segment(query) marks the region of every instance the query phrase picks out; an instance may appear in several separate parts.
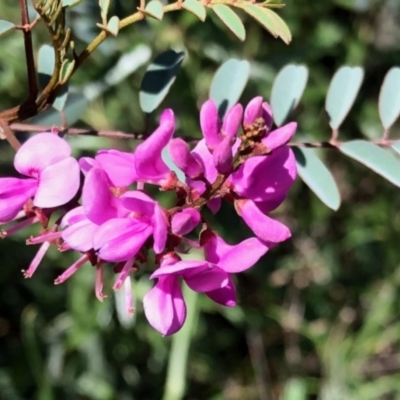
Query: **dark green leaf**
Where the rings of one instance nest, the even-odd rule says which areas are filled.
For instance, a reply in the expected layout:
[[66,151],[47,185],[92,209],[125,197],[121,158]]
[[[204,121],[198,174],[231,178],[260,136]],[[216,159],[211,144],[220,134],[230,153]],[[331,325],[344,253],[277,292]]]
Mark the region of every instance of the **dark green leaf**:
[[379,99],[379,113],[382,124],[385,129],[389,129],[394,123],[400,115],[400,67],[392,67],[386,75],[383,83],[381,89]]
[[220,66],[213,78],[210,89],[210,97],[216,104],[218,108],[221,119],[225,113],[236,103],[237,103],[248,81],[250,70],[250,64],[246,61],[234,59],[229,59]]
[[400,161],[391,153],[372,143],[361,140],[355,140],[343,144],[338,148],[342,153],[354,159],[363,164],[395,185],[400,187]]
[[145,12],[150,16],[158,20],[162,20],[164,14],[163,5],[159,0],[152,0],[146,5]]
[[200,20],[204,22],[206,18],[206,10],[205,8],[200,1],[194,0],[185,0],[182,5],[183,7],[184,8],[192,13],[197,16]]
[[308,78],[308,70],[305,66],[290,64],[281,69],[274,81],[271,94],[271,104],[273,111],[274,120],[277,126],[282,125],[292,110],[297,107],[306,86]]
[[245,39],[246,34],[244,26],[241,20],[233,10],[229,7],[222,4],[218,4],[214,6],[213,5],[212,9],[225,25],[242,41]]
[[145,113],[150,113],[158,107],[169,91],[176,77],[184,57],[184,52],[176,52],[172,50],[168,50],[155,58],[148,68],[142,80],[139,96],[140,107]]
[[316,155],[314,150],[305,148],[298,148],[293,148],[296,157],[298,172],[300,177],[322,202],[330,208],[336,211],[340,207],[341,199],[339,191],[333,176],[320,159]]
[[15,25],[12,23],[8,21],[4,20],[0,20],[0,36],[5,33],[15,28]]
[[330,119],[330,125],[332,129],[338,129],[350,110],[355,100],[364,77],[364,70],[360,67],[350,67],[346,66],[340,68],[335,74],[330,84],[327,95],[325,107]]

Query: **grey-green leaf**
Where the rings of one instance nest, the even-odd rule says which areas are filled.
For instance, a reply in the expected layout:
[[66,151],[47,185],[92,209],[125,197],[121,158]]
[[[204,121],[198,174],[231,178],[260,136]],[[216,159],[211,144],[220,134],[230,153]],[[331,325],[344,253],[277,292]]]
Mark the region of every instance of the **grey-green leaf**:
[[68,82],[62,86],[60,91],[57,96],[52,105],[53,108],[60,112],[64,110],[68,96]]
[[213,5],[212,9],[225,25],[242,41],[244,41],[246,34],[244,26],[241,20],[235,12],[229,7],[222,4],[218,4],[214,6]]
[[292,110],[296,108],[302,96],[308,80],[308,69],[302,65],[289,64],[280,70],[274,81],[271,94],[271,108],[272,106],[274,120],[277,126],[281,126],[285,121]]
[[158,20],[162,20],[164,14],[163,5],[159,0],[152,0],[146,5],[145,12],[150,16]]
[[5,33],[15,28],[15,25],[12,23],[8,21],[4,20],[0,20],[0,36]]
[[272,19],[277,29],[278,36],[287,44],[291,43],[292,37],[292,36],[289,28],[286,23],[278,14],[271,10],[267,8],[263,8],[262,11],[265,14],[271,19]]
[[119,23],[120,21],[118,17],[116,16],[112,16],[108,22],[107,25],[107,29],[113,36],[117,36],[119,31]]
[[298,148],[293,148],[295,154],[299,176],[323,203],[330,208],[336,211],[340,207],[341,199],[337,185],[331,173],[317,156],[314,150],[305,148]]
[[204,22],[206,18],[206,10],[205,8],[200,1],[194,0],[185,0],[182,5],[184,9],[188,10],[188,11],[197,16],[200,20]]
[[158,55],[148,68],[141,83],[139,98],[140,106],[143,111],[147,113],[150,113],[158,107],[168,93],[176,77],[184,57],[184,52],[176,52],[172,50],[169,50]]
[[385,129],[389,129],[394,123],[400,115],[400,67],[392,67],[386,75],[381,88],[379,99],[379,113],[382,124]]
[[400,154],[400,141],[395,142],[394,145],[393,143],[391,147],[399,154]]
[[365,73],[361,67],[352,67],[346,66],[340,68],[333,77],[328,90],[325,107],[330,119],[330,125],[332,129],[338,129],[347,115],[351,108],[359,91]]
[[361,140],[355,140],[343,144],[338,148],[342,153],[350,157],[363,164],[395,185],[400,187],[400,161],[391,152],[387,151],[372,143]]
[[99,0],[99,6],[101,11],[101,15],[102,19],[104,22],[105,23],[107,19],[107,16],[110,5],[110,0]]
[[44,89],[50,80],[52,76],[54,70],[55,62],[55,57],[54,48],[49,45],[44,45],[40,47],[38,54],[38,78],[41,89]]
[[278,37],[278,28],[275,23],[274,19],[268,14],[264,12],[262,7],[254,4],[245,4],[240,7],[254,19],[259,23],[266,29],[276,38]]
[[83,1],[84,0],[62,0],[62,3],[63,7],[72,7],[76,5],[77,5]]
[[210,97],[216,104],[221,118],[225,115],[226,111],[230,109],[239,99],[248,81],[250,72],[250,65],[247,61],[235,59],[229,59],[220,66],[213,78],[210,89]]

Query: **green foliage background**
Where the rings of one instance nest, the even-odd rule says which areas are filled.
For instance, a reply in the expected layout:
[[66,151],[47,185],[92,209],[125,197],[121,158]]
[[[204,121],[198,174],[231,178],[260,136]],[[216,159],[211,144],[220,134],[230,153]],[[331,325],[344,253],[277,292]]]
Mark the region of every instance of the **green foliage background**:
[[[201,312],[193,321],[193,334],[187,329],[171,350],[171,339],[162,337],[148,326],[141,309],[140,299],[151,285],[145,276],[140,278],[134,288],[138,300],[136,317],[129,322],[116,314],[111,271],[106,278],[109,298],[102,303],[96,300],[93,289],[94,272],[87,266],[62,286],[53,286],[53,279],[74,260],[74,255],[50,252],[31,280],[24,280],[20,271],[28,266],[37,249],[22,244],[35,230],[26,230],[0,242],[0,398],[6,400],[29,399],[73,399],[108,400],[157,399],[178,400],[182,365],[187,381],[185,399],[275,399],[293,400],[312,399],[335,400],[400,399],[400,237],[399,190],[362,166],[331,150],[321,152],[338,183],[344,202],[337,213],[330,211],[298,180],[285,203],[276,213],[277,217],[287,222],[293,231],[292,239],[274,249],[252,269],[238,277],[240,305],[234,309],[223,309],[202,298],[191,299],[193,315],[196,307]],[[169,48],[188,51],[173,88],[161,106],[173,108],[179,120],[178,135],[199,136],[198,109],[207,96],[212,76],[219,65],[230,56],[249,60],[252,66],[250,81],[242,98],[243,103],[260,94],[268,98],[276,72],[288,62],[306,64],[310,70],[310,79],[302,100],[293,117],[299,124],[298,140],[327,140],[330,136],[324,102],[328,84],[335,70],[343,64],[364,66],[366,77],[355,105],[341,130],[340,139],[376,138],[381,135],[377,107],[380,84],[388,68],[400,64],[400,3],[395,0],[288,0],[286,7],[279,12],[291,28],[294,38],[290,47],[275,39],[243,15],[247,30],[247,40],[241,44],[210,13],[204,24],[185,11],[166,16],[162,22],[151,21],[123,29],[117,39],[109,38],[72,79],[71,85],[93,97],[77,125],[134,132],[142,131],[146,124],[154,127],[156,114],[146,122],[138,106],[138,91],[145,64],[118,83],[125,66],[129,70],[138,56],[127,58],[126,64],[117,64],[122,57],[141,45],[144,53],[151,51],[152,57]],[[27,95],[22,34],[15,32],[0,37],[0,109],[19,104]],[[81,49],[96,35],[100,15],[96,1],[85,1],[67,16],[77,38],[77,48]],[[226,208],[215,222],[215,227],[228,241],[236,242],[249,233],[230,208]],[[74,137],[69,140],[77,154],[89,154],[101,147],[132,148],[132,143],[89,137]],[[5,142],[0,142],[1,177],[12,173],[12,152]],[[0,0],[0,18],[18,22],[18,8],[14,0]],[[123,16],[133,12],[138,4],[117,0],[113,2],[111,14]],[[33,34],[36,49],[49,40],[43,27],[38,25]],[[184,340],[190,341],[187,368],[184,364]],[[94,83],[104,83],[103,94],[94,97]],[[400,137],[398,122],[392,130],[392,137]],[[168,359],[171,365],[166,389]],[[108,79],[111,70],[115,79]]]

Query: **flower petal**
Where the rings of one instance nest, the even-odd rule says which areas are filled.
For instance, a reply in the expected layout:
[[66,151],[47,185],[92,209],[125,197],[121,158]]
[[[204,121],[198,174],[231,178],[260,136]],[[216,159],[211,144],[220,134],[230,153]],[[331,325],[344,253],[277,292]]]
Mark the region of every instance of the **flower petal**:
[[231,172],[233,168],[233,164],[232,145],[230,137],[225,137],[215,148],[213,152],[213,162],[218,172],[223,173],[221,174],[226,174]]
[[297,123],[291,122],[277,129],[270,132],[266,137],[262,139],[262,143],[270,150],[274,150],[288,143],[293,136],[296,132],[297,127]]
[[229,278],[229,282],[225,287],[218,289],[212,290],[214,291],[205,292],[206,295],[215,302],[224,306],[230,307],[234,307],[235,306],[237,301],[236,296],[236,292],[235,287],[230,277]]
[[198,210],[192,208],[188,208],[184,210],[173,215],[171,222],[171,228],[173,233],[177,235],[181,236],[185,235],[193,230],[201,221],[201,216]]
[[182,273],[182,277],[183,277],[186,283],[192,290],[200,293],[207,292],[227,286],[229,282],[229,277],[227,273],[223,270],[216,266],[212,268],[200,268],[187,270]]
[[69,247],[77,251],[86,252],[93,248],[93,238],[99,226],[93,223],[89,219],[85,219],[71,225],[62,232],[62,236],[63,240],[67,243]]
[[269,217],[262,213],[255,203],[250,200],[235,201],[235,205],[243,219],[257,236],[257,237],[265,242],[279,243],[287,239],[291,236],[290,230],[282,223]]
[[210,183],[214,183],[215,179],[217,178],[218,172],[214,165],[213,161],[213,157],[207,147],[204,139],[200,140],[192,151],[192,153],[195,158],[200,164],[204,170],[204,174],[206,178]]
[[213,100],[209,99],[202,106],[200,112],[200,124],[203,135],[205,139],[206,146],[212,150],[222,139],[220,132],[220,124],[218,114],[218,110]]
[[144,296],[143,301],[144,313],[151,326],[165,336],[171,335],[180,330],[184,323],[186,318],[186,307],[178,280],[175,276],[167,276],[159,279],[156,285]]
[[65,204],[73,198],[79,189],[80,181],[80,171],[78,161],[71,157],[69,157],[61,161],[48,166],[41,171],[38,188],[34,200],[34,205],[45,208],[55,207]]
[[228,110],[224,118],[222,128],[222,134],[229,138],[232,141],[234,141],[237,135],[237,133],[242,123],[243,109],[242,104],[236,104]]
[[262,107],[263,99],[261,96],[257,96],[250,101],[245,108],[243,120],[244,125],[250,125],[254,123],[256,119],[261,117],[262,113]]
[[34,174],[39,172],[50,165],[57,163],[71,156],[71,149],[67,141],[52,133],[39,133],[27,140],[20,148],[17,152],[14,159],[14,165],[17,171],[22,174],[35,177]]
[[188,176],[192,178],[195,178],[200,175],[203,171],[201,166],[191,153],[187,143],[181,138],[177,138],[171,140],[168,147],[170,156],[174,163]]
[[25,203],[32,197],[33,197],[36,191],[38,183],[36,179],[0,178],[0,222],[4,223],[12,220],[22,209]]
[[153,235],[154,243],[153,248],[156,254],[159,254],[163,251],[166,244],[168,233],[168,229],[166,217],[162,209],[157,204],[154,208],[154,215],[152,219]]
[[196,270],[203,270],[212,269],[214,266],[210,263],[206,261],[188,260],[182,260],[176,261],[166,263],[166,264],[162,263],[162,265],[155,271],[153,273],[150,277],[150,279],[158,278],[162,276],[171,275],[181,275],[187,271]]

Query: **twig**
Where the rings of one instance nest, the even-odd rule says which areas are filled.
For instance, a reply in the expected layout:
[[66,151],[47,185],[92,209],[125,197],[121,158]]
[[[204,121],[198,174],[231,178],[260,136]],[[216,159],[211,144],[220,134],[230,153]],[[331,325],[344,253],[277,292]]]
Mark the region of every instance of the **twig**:
[[21,144],[15,136],[9,125],[8,126],[6,122],[0,120],[0,133],[3,133],[5,138],[16,152],[21,146]]

